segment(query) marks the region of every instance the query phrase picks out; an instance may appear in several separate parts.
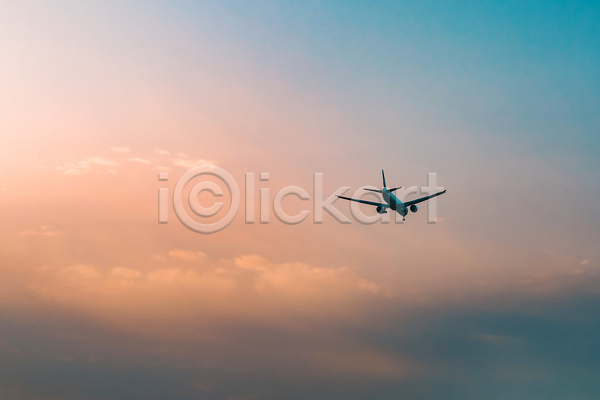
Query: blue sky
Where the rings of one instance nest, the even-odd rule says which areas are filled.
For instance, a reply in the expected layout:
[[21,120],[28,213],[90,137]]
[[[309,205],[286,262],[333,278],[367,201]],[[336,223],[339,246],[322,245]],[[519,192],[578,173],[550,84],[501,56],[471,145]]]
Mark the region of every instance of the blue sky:
[[[412,106],[435,114],[442,120],[465,119],[491,130],[490,134],[510,133],[529,148],[560,146],[561,150],[582,153],[597,148],[595,110],[598,106],[597,83],[599,33],[597,23],[599,10],[596,4],[553,2],[422,2],[418,4],[397,2],[360,3],[356,2],[250,3],[244,5],[234,2],[217,5],[183,4],[175,12],[171,6],[165,8],[169,17],[185,19],[184,28],[228,50],[214,57],[230,68],[236,68],[227,58],[242,56],[252,61],[236,67],[270,82],[281,80],[284,84],[322,97],[351,113],[367,105]],[[563,132],[568,127],[570,134]]]

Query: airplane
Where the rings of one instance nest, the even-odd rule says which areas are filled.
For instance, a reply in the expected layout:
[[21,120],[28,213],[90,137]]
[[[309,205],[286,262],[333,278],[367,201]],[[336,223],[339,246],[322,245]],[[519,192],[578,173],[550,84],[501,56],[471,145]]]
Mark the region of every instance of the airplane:
[[364,204],[376,206],[377,213],[382,214],[386,213],[388,208],[398,212],[402,216],[404,221],[409,209],[413,213],[417,212],[418,208],[416,204],[427,200],[445,193],[446,190],[424,197],[418,199],[405,202],[400,201],[393,193],[395,191],[403,187],[400,186],[389,189],[386,186],[384,171],[382,169],[383,189],[374,189],[364,188],[364,190],[380,193],[382,194],[383,198],[386,203],[379,203],[365,200],[357,199],[341,196],[336,196],[339,198]]

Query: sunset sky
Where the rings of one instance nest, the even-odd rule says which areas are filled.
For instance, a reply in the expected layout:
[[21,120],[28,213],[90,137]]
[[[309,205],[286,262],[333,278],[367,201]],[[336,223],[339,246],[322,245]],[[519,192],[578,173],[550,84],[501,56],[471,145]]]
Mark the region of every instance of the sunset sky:
[[[600,4],[595,2],[322,1],[36,2],[0,1],[0,400],[272,399],[389,399],[500,400],[597,399],[600,393]],[[438,223],[428,223],[425,203],[403,223],[363,225],[353,220],[347,201],[334,204],[353,223],[341,224],[326,213],[322,224],[313,224],[313,173],[323,173],[325,198],[341,187],[381,186],[381,169],[385,169],[388,186],[427,186],[427,173],[437,173],[438,184],[449,191],[437,200]],[[157,224],[157,189],[168,188],[170,194],[185,171],[199,165],[216,165],[233,175],[243,195],[239,214],[226,229],[206,236],[182,226],[170,206],[169,224]],[[310,201],[290,196],[282,202],[289,215],[309,209],[309,218],[297,225],[283,224],[271,213],[270,224],[258,224],[259,189],[269,188],[271,196],[290,184],[307,190]],[[256,224],[244,223],[244,176],[256,173]],[[215,200],[204,191],[198,201],[208,208]],[[169,172],[168,182],[158,182],[158,172]],[[365,214],[374,215],[372,207],[360,206]],[[257,180],[266,171],[270,181]]]

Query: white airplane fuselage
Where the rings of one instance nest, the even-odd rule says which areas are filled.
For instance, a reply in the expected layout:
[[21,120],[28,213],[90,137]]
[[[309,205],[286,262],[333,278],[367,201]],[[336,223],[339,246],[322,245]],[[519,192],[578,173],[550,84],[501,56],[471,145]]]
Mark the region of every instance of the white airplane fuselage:
[[401,216],[406,216],[409,210],[404,206],[403,202],[398,199],[395,194],[386,189],[382,189],[382,194],[384,201],[388,204],[390,209],[397,211]]

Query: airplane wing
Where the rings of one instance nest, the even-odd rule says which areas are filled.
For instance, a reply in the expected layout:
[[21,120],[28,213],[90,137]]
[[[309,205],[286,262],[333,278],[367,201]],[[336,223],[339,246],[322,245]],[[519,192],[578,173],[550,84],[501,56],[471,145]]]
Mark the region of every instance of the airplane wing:
[[348,200],[360,203],[376,206],[380,206],[385,208],[389,208],[389,205],[387,204],[374,202],[363,200],[355,199],[342,196],[336,196],[339,198]]
[[435,194],[420,198],[415,200],[404,202],[403,201],[403,205],[408,207],[409,206],[425,201],[429,199],[440,195],[445,193],[446,191],[445,189],[444,191],[436,193]]

